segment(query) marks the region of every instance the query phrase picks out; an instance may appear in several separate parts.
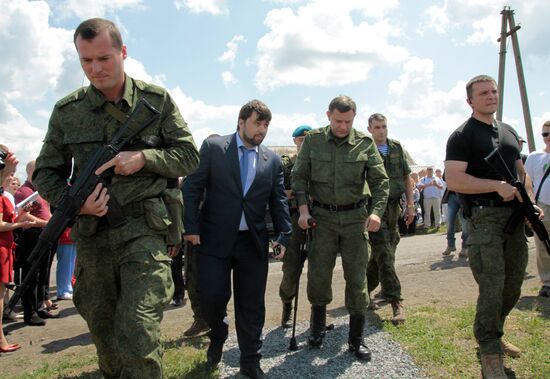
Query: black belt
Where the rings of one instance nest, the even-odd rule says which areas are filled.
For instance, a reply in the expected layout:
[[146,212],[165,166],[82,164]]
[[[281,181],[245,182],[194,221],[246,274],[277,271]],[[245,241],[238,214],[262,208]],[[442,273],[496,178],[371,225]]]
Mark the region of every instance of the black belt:
[[328,204],[324,204],[319,202],[315,200],[313,200],[313,206],[315,207],[319,207],[333,212],[346,211],[347,211],[364,207],[366,203],[366,202],[365,198],[359,201],[360,202],[350,204],[342,205]]
[[501,200],[497,200],[480,198],[469,198],[469,200],[473,206],[495,207],[512,207],[513,205],[513,201],[511,201],[505,202]]

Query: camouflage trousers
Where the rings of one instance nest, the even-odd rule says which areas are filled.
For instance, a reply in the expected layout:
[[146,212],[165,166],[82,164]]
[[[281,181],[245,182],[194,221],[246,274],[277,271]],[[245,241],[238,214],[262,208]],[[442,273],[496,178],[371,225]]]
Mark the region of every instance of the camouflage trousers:
[[285,253],[282,266],[283,277],[279,289],[279,294],[283,303],[288,303],[292,302],[296,294],[298,276],[300,275],[301,271],[300,243],[302,239],[302,233],[298,225],[298,214],[293,214],[291,218],[292,222],[292,233],[290,241]]
[[473,207],[470,222],[470,234],[467,241],[470,267],[479,289],[474,327],[474,334],[479,345],[481,354],[502,353],[500,340],[504,333],[503,328],[506,317],[512,310],[520,296],[528,259],[526,238],[524,232],[524,226],[522,222],[509,234],[504,234],[504,227],[512,212],[512,208],[494,207]]
[[308,255],[308,282],[307,287],[308,299],[313,306],[328,305],[332,300],[332,276],[337,254],[340,253],[346,283],[345,290],[345,305],[350,315],[366,315],[368,304],[366,270],[368,259],[368,238],[364,228],[364,224],[367,217],[367,211],[363,208],[348,211],[334,212],[320,208],[313,208],[312,213],[317,222],[317,226],[313,231],[313,237]]
[[116,238],[107,228],[90,238],[79,238],[77,243],[78,259],[74,297],[75,306],[87,323],[97,351],[99,367],[105,378],[162,378],[162,349],[160,341],[160,325],[163,315],[163,308],[170,300],[174,290],[170,267],[170,259],[166,253],[166,243],[162,235],[144,235],[121,244],[112,242]]
[[185,245],[184,255],[185,277],[185,284],[191,305],[193,313],[193,318],[197,320],[202,318],[202,314],[199,300],[197,290],[198,271],[197,260],[197,251],[196,247],[190,247],[189,243],[186,242]]
[[397,245],[400,240],[398,229],[398,221],[401,214],[401,209],[398,202],[388,202],[386,209],[381,221],[381,226],[379,231],[375,233],[369,232],[370,245],[372,250],[369,262],[367,266],[367,271],[368,293],[372,292],[380,282],[383,289],[384,296],[388,301],[401,300],[401,285],[395,269],[395,254]]

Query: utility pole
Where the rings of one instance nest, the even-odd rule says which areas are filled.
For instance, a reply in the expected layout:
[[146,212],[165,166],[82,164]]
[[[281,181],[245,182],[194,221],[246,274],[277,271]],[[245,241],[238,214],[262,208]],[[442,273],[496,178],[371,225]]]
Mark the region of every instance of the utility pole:
[[521,55],[518,41],[517,32],[522,26],[516,25],[514,19],[514,12],[509,6],[505,6],[501,12],[502,18],[501,31],[501,35],[498,41],[500,42],[499,63],[498,83],[499,93],[499,103],[497,111],[497,120],[501,121],[503,113],[504,93],[504,86],[506,47],[506,41],[507,37],[511,37],[512,44],[521,99],[529,152],[535,151],[535,142],[532,127],[532,123],[529,106]]

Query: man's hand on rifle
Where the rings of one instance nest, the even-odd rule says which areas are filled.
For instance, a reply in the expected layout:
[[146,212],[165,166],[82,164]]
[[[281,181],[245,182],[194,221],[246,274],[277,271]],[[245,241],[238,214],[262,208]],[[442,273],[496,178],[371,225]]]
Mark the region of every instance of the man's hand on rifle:
[[99,175],[111,167],[114,167],[114,172],[118,175],[122,175],[126,176],[131,175],[137,172],[143,168],[145,164],[145,158],[144,154],[140,151],[123,151],[118,154],[113,158],[98,168],[95,172],[96,175]]
[[286,247],[278,242],[274,241],[272,243],[273,252],[272,257],[277,260],[282,260],[284,256],[286,251]]
[[107,193],[107,187],[104,188],[102,184],[98,183],[92,193],[88,197],[84,203],[80,210],[80,215],[91,215],[101,217],[107,214],[108,208],[107,204],[109,199],[109,195]]
[[200,245],[200,235],[184,235],[184,240],[190,242],[192,245],[197,246],[195,245]]
[[504,201],[510,201],[514,199],[514,197],[518,199],[519,202],[523,202],[523,201],[522,197],[517,188],[511,185],[504,181],[502,181],[496,186],[496,191],[499,195]]

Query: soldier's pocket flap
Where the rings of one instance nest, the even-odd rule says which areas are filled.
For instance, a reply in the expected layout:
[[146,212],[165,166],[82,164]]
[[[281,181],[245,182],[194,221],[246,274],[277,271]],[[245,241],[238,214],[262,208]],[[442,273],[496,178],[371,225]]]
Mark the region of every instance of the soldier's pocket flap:
[[364,151],[358,152],[352,151],[343,157],[344,162],[366,162],[370,159],[369,158],[368,154]]
[[159,231],[164,230],[170,225],[170,221],[166,207],[164,203],[161,198],[152,198],[144,200],[143,204],[145,215],[146,220],[148,225],[151,229]]
[[65,132],[63,140],[64,144],[75,144],[82,143],[99,142],[103,142],[104,138],[101,130],[94,128],[89,128],[85,129],[79,128],[75,128],[69,130]]

